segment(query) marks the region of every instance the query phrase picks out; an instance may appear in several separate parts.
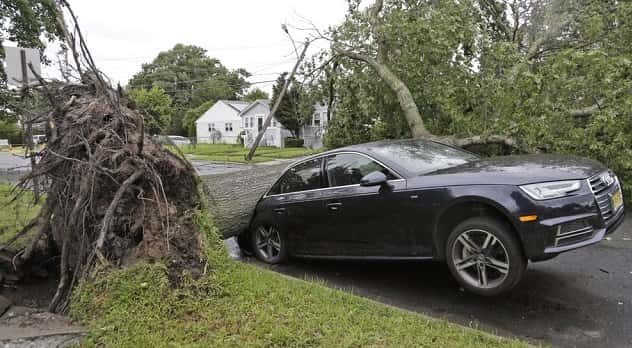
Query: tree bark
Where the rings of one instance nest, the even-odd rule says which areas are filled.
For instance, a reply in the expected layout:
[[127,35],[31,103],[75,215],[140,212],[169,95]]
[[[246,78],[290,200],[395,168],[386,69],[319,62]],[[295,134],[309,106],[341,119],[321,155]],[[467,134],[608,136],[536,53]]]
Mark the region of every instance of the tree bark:
[[206,176],[202,178],[209,211],[213,217],[214,222],[225,239],[239,234],[247,229],[254,214],[254,209],[258,201],[271,186],[288,164],[284,163],[272,165],[258,165],[236,172]]

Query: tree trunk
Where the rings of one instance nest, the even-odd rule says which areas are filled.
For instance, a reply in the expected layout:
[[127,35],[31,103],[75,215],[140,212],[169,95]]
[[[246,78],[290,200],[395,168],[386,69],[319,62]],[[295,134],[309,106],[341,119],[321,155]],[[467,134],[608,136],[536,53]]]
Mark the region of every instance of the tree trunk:
[[224,238],[235,236],[247,229],[254,214],[254,209],[258,201],[271,186],[288,164],[284,163],[271,165],[258,165],[236,172],[206,176],[202,177],[209,210],[214,219],[214,221]]

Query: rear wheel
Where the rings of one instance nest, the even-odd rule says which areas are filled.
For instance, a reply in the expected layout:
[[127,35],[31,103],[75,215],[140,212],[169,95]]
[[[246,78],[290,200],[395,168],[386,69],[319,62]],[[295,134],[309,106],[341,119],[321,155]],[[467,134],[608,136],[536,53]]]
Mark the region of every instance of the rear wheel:
[[496,295],[511,289],[521,280],[527,265],[527,261],[517,240],[510,227],[506,224],[490,217],[475,217],[466,220],[459,224],[452,232],[448,238],[446,249],[447,262],[451,272],[456,279],[463,287],[471,292],[481,295],[488,296]]
[[274,226],[265,226],[261,225],[254,229],[251,234],[252,250],[257,258],[264,262],[271,264],[275,264],[283,262],[287,257],[287,244],[283,234]]

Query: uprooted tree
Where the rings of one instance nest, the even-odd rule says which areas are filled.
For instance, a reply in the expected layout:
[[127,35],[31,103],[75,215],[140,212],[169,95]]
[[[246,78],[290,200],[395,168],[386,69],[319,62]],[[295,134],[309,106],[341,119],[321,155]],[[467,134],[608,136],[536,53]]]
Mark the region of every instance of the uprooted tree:
[[[64,0],[58,10],[59,24],[63,29],[65,44],[72,54],[75,72],[79,75],[79,82],[46,81],[40,77],[37,90],[47,97],[51,108],[37,118],[45,123],[48,142],[32,172],[21,180],[19,187],[26,191],[34,178],[43,179],[47,184],[46,197],[37,216],[0,249],[3,253],[0,262],[3,269],[23,274],[36,267],[43,260],[58,256],[60,280],[49,309],[56,312],[66,310],[71,290],[78,281],[90,276],[98,265],[124,265],[138,259],[164,261],[170,270],[171,279],[175,282],[185,269],[193,275],[201,273],[203,259],[200,250],[199,235],[193,220],[195,211],[201,207],[197,176],[188,162],[163,148],[144,132],[145,124],[142,113],[135,109],[121,90],[115,90],[106,82],[106,78],[96,67],[71,9]],[[29,241],[26,246],[7,257],[13,240],[28,235]],[[62,15],[65,11],[72,17],[74,36],[68,29]]]

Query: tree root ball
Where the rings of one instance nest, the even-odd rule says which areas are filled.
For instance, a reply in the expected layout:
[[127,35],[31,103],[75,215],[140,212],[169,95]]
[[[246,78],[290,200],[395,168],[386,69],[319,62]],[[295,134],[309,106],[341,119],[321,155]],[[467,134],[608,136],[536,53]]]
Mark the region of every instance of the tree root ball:
[[53,311],[65,311],[69,293],[78,280],[90,276],[96,264],[121,266],[138,260],[161,261],[167,263],[173,281],[185,270],[194,275],[199,274],[203,268],[199,235],[192,216],[201,203],[196,173],[188,162],[157,144],[143,130],[143,115],[133,107],[123,94],[108,87],[95,76],[85,75],[81,84],[48,83],[40,87],[51,103],[53,109],[40,116],[46,125],[47,145],[40,153],[39,163],[20,184],[25,189],[36,176],[47,185],[45,200],[37,217],[27,227],[34,235],[30,245],[18,252],[17,266],[28,264],[31,256],[45,250],[52,250],[59,255],[60,271],[60,283],[49,309]]

